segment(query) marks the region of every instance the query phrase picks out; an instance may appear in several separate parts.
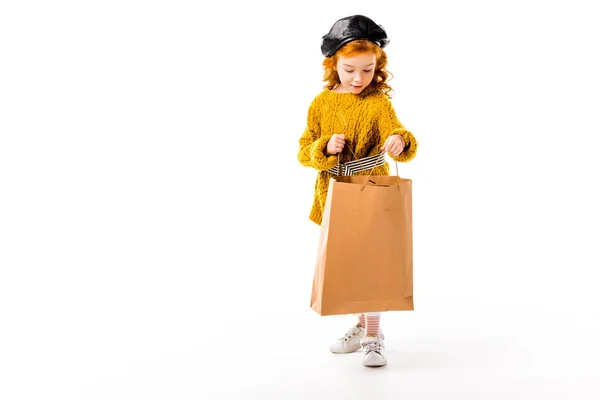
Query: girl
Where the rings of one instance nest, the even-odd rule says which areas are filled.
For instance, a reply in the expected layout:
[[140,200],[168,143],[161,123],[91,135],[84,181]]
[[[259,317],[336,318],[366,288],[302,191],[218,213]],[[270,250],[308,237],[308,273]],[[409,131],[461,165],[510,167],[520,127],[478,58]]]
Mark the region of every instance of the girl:
[[[323,62],[325,89],[313,99],[308,111],[307,126],[299,141],[298,159],[302,165],[318,170],[313,203],[309,216],[311,220],[320,226],[325,205],[330,176],[357,174],[389,175],[389,166],[385,158],[385,152],[397,162],[409,162],[416,154],[418,145],[413,135],[400,122],[389,99],[391,88],[386,82],[389,74],[386,70],[387,56],[383,49],[389,42],[385,30],[366,16],[356,15],[338,20],[322,39],[321,51],[325,58]],[[359,314],[358,323],[329,348],[334,353],[348,353],[363,348],[363,364],[370,367],[386,365],[383,340],[384,336],[380,328],[381,312]]]

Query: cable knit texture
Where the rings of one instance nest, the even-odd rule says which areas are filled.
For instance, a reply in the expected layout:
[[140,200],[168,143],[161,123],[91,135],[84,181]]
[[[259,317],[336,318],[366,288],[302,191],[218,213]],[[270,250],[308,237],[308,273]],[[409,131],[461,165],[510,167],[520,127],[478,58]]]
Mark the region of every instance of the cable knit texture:
[[[391,102],[385,95],[372,86],[368,86],[359,94],[335,92],[326,88],[311,101],[308,112],[306,128],[299,141],[298,159],[303,166],[312,167],[319,171],[315,184],[314,201],[309,216],[311,220],[320,226],[327,196],[329,181],[332,174],[327,171],[338,164],[338,155],[327,156],[325,153],[327,144],[333,134],[344,134],[346,138],[346,145],[339,157],[339,162],[347,162],[356,159],[379,154],[386,139],[392,135],[401,135],[405,143],[405,148],[396,158],[388,154],[393,160],[406,163],[415,157],[418,145],[412,133],[405,128],[398,119]],[[372,175],[389,175],[389,163],[373,169]],[[356,175],[368,175],[370,171],[361,171]]]

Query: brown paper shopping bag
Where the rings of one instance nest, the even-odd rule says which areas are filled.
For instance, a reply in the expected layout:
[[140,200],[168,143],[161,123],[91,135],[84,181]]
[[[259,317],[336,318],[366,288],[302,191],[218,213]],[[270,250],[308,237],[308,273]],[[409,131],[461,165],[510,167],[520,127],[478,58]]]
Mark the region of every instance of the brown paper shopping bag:
[[396,310],[413,310],[412,196],[412,181],[395,176],[337,176],[331,178],[320,233],[311,300],[311,308],[322,316]]

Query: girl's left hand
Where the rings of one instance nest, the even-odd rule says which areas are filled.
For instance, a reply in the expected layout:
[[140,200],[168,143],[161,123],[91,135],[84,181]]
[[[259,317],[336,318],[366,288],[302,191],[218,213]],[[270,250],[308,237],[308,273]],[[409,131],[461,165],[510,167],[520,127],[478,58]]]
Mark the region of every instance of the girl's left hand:
[[381,148],[382,152],[388,152],[392,156],[398,156],[404,150],[405,144],[404,140],[400,135],[396,134],[389,137]]

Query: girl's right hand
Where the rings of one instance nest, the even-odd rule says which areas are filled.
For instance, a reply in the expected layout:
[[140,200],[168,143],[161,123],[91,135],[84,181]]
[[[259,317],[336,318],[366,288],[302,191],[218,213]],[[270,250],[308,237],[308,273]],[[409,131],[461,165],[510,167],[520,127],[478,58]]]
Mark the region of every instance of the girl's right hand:
[[341,152],[343,149],[345,145],[345,141],[346,139],[344,134],[334,134],[329,141],[326,147],[326,151],[327,155],[333,155]]

